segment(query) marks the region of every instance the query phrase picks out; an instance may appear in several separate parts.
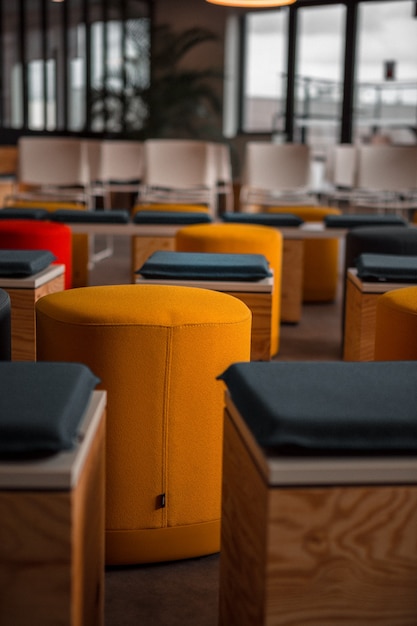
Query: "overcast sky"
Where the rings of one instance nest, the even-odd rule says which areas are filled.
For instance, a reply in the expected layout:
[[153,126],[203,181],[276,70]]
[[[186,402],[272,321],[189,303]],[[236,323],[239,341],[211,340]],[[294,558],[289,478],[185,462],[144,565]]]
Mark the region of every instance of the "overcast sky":
[[[365,2],[360,5],[359,19],[360,29],[357,70],[358,81],[381,81],[384,77],[384,62],[394,60],[396,64],[396,80],[417,80],[417,20],[414,16],[414,0],[397,0],[388,2]],[[299,12],[299,27],[300,31],[298,55],[298,75],[335,80],[341,80],[343,73],[343,36],[345,13],[345,7],[341,5],[329,7],[310,7]],[[254,18],[252,34],[253,44],[250,67],[249,93],[255,95],[276,95],[279,88],[279,71],[285,70],[286,58],[285,42],[286,10],[252,14]]]

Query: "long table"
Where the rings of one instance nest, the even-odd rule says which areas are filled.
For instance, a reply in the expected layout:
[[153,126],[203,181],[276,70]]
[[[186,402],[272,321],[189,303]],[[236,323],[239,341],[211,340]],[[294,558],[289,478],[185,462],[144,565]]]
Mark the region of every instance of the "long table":
[[[281,284],[281,321],[288,323],[297,323],[301,320],[302,306],[303,258],[303,242],[308,239],[324,239],[345,238],[347,228],[326,228],[323,223],[306,223],[296,227],[278,227],[284,238],[282,275]],[[181,224],[167,224],[105,223],[85,222],[81,223],[68,223],[74,234],[82,234],[102,236],[130,236],[132,240],[131,262],[132,282],[136,282],[135,271],[140,267],[152,253],[158,250],[173,250],[176,232],[185,225]]]

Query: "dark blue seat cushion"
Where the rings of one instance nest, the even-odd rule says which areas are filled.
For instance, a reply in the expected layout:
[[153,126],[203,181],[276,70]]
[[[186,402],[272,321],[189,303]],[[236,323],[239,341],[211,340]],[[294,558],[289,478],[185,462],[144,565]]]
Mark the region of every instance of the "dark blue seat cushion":
[[33,219],[40,220],[49,218],[49,213],[46,209],[38,208],[4,208],[0,210],[0,219]]
[[94,389],[100,381],[85,365],[77,363],[51,362],[0,362],[0,455],[25,455],[51,453],[73,448],[76,442],[80,424],[84,415]]
[[417,256],[362,253],[358,258],[356,264],[358,272],[358,277],[367,281],[403,282],[412,283],[417,282]]
[[2,249],[0,252],[0,277],[26,277],[31,276],[41,271],[49,266],[56,258],[54,254],[46,250],[28,250]]
[[205,253],[162,251],[154,252],[137,272],[146,278],[165,279],[176,279],[196,280],[200,279],[226,281],[255,281],[272,276],[268,262],[262,254],[243,254]]
[[58,222],[69,223],[128,223],[130,220],[130,213],[126,210],[116,210],[106,211],[67,209],[58,209],[50,214],[50,220]]
[[237,213],[228,212],[221,216],[222,220],[226,222],[241,223],[258,224],[276,227],[297,227],[304,223],[303,219],[295,215],[284,213],[243,213],[235,212]]
[[234,403],[259,445],[276,453],[295,455],[344,455],[413,454],[417,452],[417,362],[253,362],[232,364],[219,378],[225,382]]
[[385,214],[381,215],[373,214],[349,214],[347,215],[343,214],[341,215],[327,215],[324,219],[325,226],[329,228],[353,228],[361,226],[381,226],[385,225],[394,226],[407,225],[407,220],[399,215],[391,214]]
[[204,212],[170,211],[149,210],[151,211],[137,211],[133,217],[133,222],[139,224],[186,224],[209,223],[213,221],[212,215]]

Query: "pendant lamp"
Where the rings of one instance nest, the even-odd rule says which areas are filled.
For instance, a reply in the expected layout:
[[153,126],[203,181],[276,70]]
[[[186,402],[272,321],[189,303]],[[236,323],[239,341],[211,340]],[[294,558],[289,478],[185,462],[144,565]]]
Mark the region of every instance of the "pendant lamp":
[[293,4],[297,0],[205,0],[208,2],[214,4],[226,6],[246,8],[255,8],[276,7]]

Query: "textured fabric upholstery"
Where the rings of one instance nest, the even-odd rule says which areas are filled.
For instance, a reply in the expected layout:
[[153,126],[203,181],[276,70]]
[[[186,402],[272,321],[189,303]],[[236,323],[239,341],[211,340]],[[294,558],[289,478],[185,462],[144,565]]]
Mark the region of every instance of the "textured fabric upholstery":
[[147,212],[151,211],[174,212],[182,212],[209,213],[210,211],[208,207],[204,205],[194,204],[170,203],[149,203],[145,204],[138,204],[134,206],[133,211],[133,216],[138,212],[143,211]]
[[11,360],[11,303],[9,294],[4,290],[0,288],[0,361],[7,361]]
[[[71,283],[72,287],[78,287],[85,286],[88,282],[89,241],[88,234],[76,233],[72,235],[72,270],[71,268],[72,278]],[[27,201],[19,199],[15,199],[8,202],[7,206],[17,208],[22,211],[27,210],[31,212],[37,209],[45,211],[49,214],[53,215],[56,211],[66,210],[83,212],[87,211],[86,205],[79,202],[54,201],[45,199],[36,201]]]
[[219,551],[220,501],[223,405],[224,386],[215,378],[233,362],[250,360],[251,312],[238,298],[210,290],[162,285],[118,285],[80,288],[46,296],[37,301],[37,352],[39,360],[65,360],[85,363],[101,379],[102,388],[107,390],[106,519],[106,561],[110,564],[138,563],[186,558]]
[[266,363],[234,363],[222,374],[221,379],[225,381],[233,401],[258,443],[275,454],[308,455],[361,455],[414,453],[417,449],[417,399],[415,391],[417,376],[417,363],[336,363],[332,362]]
[[65,264],[65,288],[69,289],[72,285],[72,237],[70,228],[63,224],[56,224],[48,221],[28,220],[0,220],[0,249],[33,250],[49,250],[56,258],[56,263]]
[[32,276],[47,268],[57,258],[48,250],[6,250],[0,249],[0,276],[5,277],[23,277]]
[[393,282],[406,282],[410,283],[417,282],[417,256],[401,255],[393,255],[365,253],[358,256],[356,263],[356,267],[358,272],[358,276],[361,280],[370,281]]
[[250,213],[236,212],[224,213],[221,217],[222,220],[226,222],[259,224],[278,227],[296,227],[301,225],[305,221],[301,218],[293,214],[292,215],[289,209],[288,213]]
[[[339,239],[305,239],[304,244],[303,281],[303,302],[310,302],[333,301],[336,296],[338,280],[338,269]],[[283,206],[281,207],[271,207],[267,210],[272,213],[291,213],[299,217],[305,222],[323,222],[326,217],[332,215],[338,215],[342,213],[340,209],[333,207],[307,206]]]
[[154,224],[187,224],[212,222],[213,220],[212,216],[207,212],[199,211],[201,212],[189,211],[177,211],[147,210],[149,211],[140,210],[135,213],[133,217],[133,223]]
[[202,224],[186,226],[177,231],[175,241],[176,250],[182,252],[196,252],[262,254],[267,260],[274,274],[274,284],[272,300],[271,325],[271,357],[279,351],[281,283],[283,238],[279,231],[271,227],[261,225],[245,224],[217,223],[208,225]]
[[374,359],[378,361],[391,360],[417,360],[417,287],[406,287],[386,292],[378,297],[376,310]]

